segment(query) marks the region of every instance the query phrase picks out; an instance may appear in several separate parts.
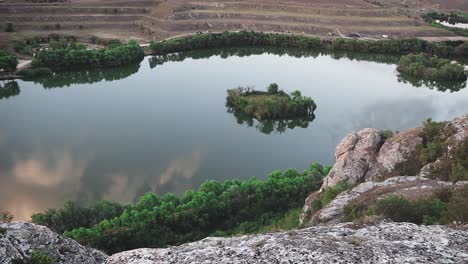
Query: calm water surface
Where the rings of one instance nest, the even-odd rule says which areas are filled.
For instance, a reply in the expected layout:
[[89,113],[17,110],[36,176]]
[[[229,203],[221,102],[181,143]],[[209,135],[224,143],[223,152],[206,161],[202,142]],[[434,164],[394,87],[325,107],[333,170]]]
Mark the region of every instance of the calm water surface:
[[[369,127],[384,129],[401,130],[419,125],[425,119],[445,120],[468,113],[468,90],[465,83],[456,85],[455,91],[446,90],[451,84],[414,83],[399,81],[393,57],[354,55],[359,61],[339,54],[327,55],[299,56],[292,51],[290,55],[246,50],[221,51],[188,53],[184,55],[160,59],[147,58],[138,66],[101,71],[66,73],[34,82],[18,81],[20,93],[0,100],[0,211],[8,210],[19,219],[28,219],[32,213],[59,206],[67,199],[87,203],[100,199],[130,202],[148,190],[162,195],[167,192],[181,193],[198,185],[208,179],[224,180],[232,178],[246,179],[255,176],[262,178],[274,170],[292,168],[303,170],[313,161],[330,165],[334,160],[334,148],[341,138],[351,131]],[[300,127],[280,129],[271,124],[243,121],[226,110],[225,103],[226,89],[248,84],[260,89],[275,81],[287,92],[297,89],[314,99],[318,106],[315,120],[305,128]]]

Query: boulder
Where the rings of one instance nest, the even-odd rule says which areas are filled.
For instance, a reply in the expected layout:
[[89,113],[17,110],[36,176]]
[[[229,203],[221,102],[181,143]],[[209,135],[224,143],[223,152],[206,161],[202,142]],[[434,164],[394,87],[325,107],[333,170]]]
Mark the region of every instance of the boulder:
[[107,259],[106,264],[167,264],[171,263],[186,264],[209,263],[247,263],[251,264],[284,263],[466,263],[468,259],[468,232],[440,226],[420,226],[409,223],[393,223],[381,222],[358,229],[349,224],[339,224],[331,226],[317,226],[300,230],[227,238],[207,238],[200,241],[162,249],[139,249],[117,253]]
[[25,260],[30,258],[33,251],[38,251],[45,252],[50,256],[57,260],[56,264],[68,264],[72,263],[89,264],[99,264],[104,262],[108,256],[97,250],[87,247],[81,245],[77,242],[71,239],[63,237],[45,227],[26,222],[15,222],[11,223],[0,223],[0,263],[12,263],[14,259]]
[[367,128],[356,133],[354,132],[347,135],[339,144],[336,148],[335,155],[336,161],[333,167],[324,181],[322,188],[323,189],[331,187],[344,180],[353,185],[363,181],[369,167],[370,162],[375,159],[375,156],[381,146],[382,140],[378,130]]

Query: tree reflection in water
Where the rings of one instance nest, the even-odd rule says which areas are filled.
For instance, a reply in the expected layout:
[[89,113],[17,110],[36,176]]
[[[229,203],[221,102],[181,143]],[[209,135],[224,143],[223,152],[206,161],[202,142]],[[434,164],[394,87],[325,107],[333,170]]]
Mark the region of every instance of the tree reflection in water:
[[8,81],[4,82],[0,82],[0,99],[6,99],[10,97],[16,96],[20,94],[20,89],[18,83],[15,81]]
[[444,92],[448,91],[453,92],[457,92],[461,90],[462,89],[466,88],[467,82],[465,81],[442,81],[424,80],[418,79],[402,74],[401,73],[398,77],[398,82],[401,82],[406,84],[410,84],[415,87],[426,87],[430,89],[434,89],[438,91]]
[[241,125],[245,124],[249,127],[255,127],[259,131],[263,133],[268,135],[274,132],[280,134],[285,133],[289,129],[293,129],[297,127],[303,128],[307,128],[311,122],[313,122],[315,118],[315,115],[311,114],[312,115],[296,118],[280,119],[258,120],[249,116],[245,112],[236,110],[232,108],[228,107],[228,112],[233,114],[236,119],[237,123]]

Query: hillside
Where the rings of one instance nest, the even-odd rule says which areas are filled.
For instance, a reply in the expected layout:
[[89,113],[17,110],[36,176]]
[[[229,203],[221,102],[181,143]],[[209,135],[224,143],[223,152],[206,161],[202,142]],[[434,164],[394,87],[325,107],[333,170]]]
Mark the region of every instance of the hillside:
[[383,35],[394,37],[453,37],[453,33],[427,26],[419,16],[422,10],[437,8],[466,9],[466,3],[453,1],[448,4],[437,4],[437,0],[419,1],[408,1],[403,5],[398,1],[386,1],[384,5],[377,1],[352,0],[310,1],[301,0],[289,1],[263,0],[249,1],[195,1],[172,0],[165,1],[151,0],[124,1],[118,0],[65,0],[59,1],[5,0],[0,2],[0,24],[10,20],[18,33],[10,34],[2,32],[0,45],[5,46],[13,40],[40,34],[60,33],[77,35],[87,39],[92,34],[103,38],[136,39],[141,42],[204,31],[246,30],[299,33],[323,36],[346,36],[351,33],[358,32],[374,37],[379,38]]

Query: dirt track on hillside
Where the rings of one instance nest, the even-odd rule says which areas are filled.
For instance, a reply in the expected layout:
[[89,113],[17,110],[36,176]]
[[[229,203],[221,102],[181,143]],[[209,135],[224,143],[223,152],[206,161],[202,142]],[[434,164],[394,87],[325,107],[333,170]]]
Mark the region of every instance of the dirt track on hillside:
[[13,22],[16,29],[15,33],[0,32],[0,46],[6,46],[14,40],[41,34],[45,35],[52,33],[73,34],[85,41],[92,35],[108,38],[118,38],[124,40],[133,38],[143,42],[202,31],[249,30],[290,33],[324,36],[336,36],[359,32],[367,34],[372,38],[379,38],[383,35],[389,35],[394,38],[409,37],[431,38],[433,40],[456,37],[450,32],[427,26],[418,15],[432,8],[468,8],[468,0],[454,0],[449,3],[444,0],[405,0],[405,8],[399,0],[385,0],[385,6],[378,5],[378,1],[354,0],[256,0],[252,1],[234,0],[196,0],[192,1],[176,0],[134,0],[130,1],[116,0],[66,0],[55,3],[40,3],[34,4],[26,0],[4,0],[0,5],[0,23]]

